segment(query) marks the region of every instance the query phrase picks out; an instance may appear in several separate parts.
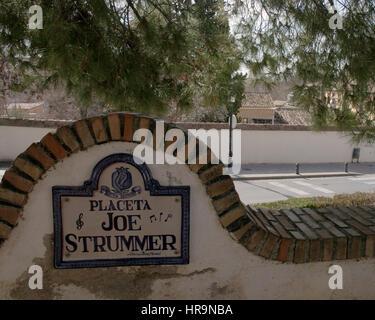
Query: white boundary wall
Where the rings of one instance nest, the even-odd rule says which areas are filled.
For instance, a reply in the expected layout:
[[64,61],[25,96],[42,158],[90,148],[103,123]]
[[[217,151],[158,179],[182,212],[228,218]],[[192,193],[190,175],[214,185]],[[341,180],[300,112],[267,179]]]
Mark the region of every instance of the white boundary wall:
[[49,132],[52,132],[56,130],[56,128],[40,128],[20,126],[0,126],[0,161],[11,161],[15,159],[19,154],[23,152],[34,142],[39,142],[42,137]]
[[[317,132],[305,130],[304,131],[290,130],[241,130],[241,142],[234,140],[234,159],[236,163],[239,152],[235,150],[241,145],[241,159],[242,165],[253,163],[321,163],[344,162],[351,161],[352,152],[355,145],[350,141],[350,137],[338,132],[333,131]],[[55,131],[55,128],[40,128],[24,126],[14,126],[0,125],[0,161],[12,161],[32,143],[39,141],[46,133]],[[361,148],[360,159],[361,162],[375,162],[375,144],[363,144],[359,146]],[[222,157],[227,155],[228,145],[227,147],[228,139],[222,143],[224,147],[221,151]],[[228,131],[227,129],[222,129],[224,137]],[[234,138],[238,137],[236,132]],[[189,126],[184,125],[185,129]]]
[[[351,142],[351,137],[340,132],[328,131],[324,132],[304,131],[261,130],[242,130],[241,142],[242,164],[253,163],[322,163],[345,162],[350,162],[352,158],[353,147],[359,147]],[[360,162],[371,162],[375,161],[375,144],[360,144]]]

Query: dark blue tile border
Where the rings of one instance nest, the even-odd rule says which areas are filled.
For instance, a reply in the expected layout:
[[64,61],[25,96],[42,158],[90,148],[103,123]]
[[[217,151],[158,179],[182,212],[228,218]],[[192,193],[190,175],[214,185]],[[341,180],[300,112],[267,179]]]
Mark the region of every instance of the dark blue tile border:
[[[190,194],[190,186],[161,186],[157,180],[153,179],[150,170],[146,164],[139,165],[134,160],[133,155],[123,153],[109,155],[97,163],[92,172],[91,178],[81,186],[56,186],[52,187],[53,203],[54,237],[54,267],[60,269],[83,268],[120,266],[143,265],[164,265],[189,264],[189,248]],[[61,196],[67,196],[88,197],[93,196],[94,191],[98,190],[98,184],[100,176],[105,168],[116,162],[123,162],[128,163],[137,168],[140,172],[144,181],[145,189],[149,191],[151,196],[168,196],[181,195],[182,218],[181,231],[181,256],[170,258],[131,258],[115,259],[81,260],[65,262],[62,259],[62,224],[61,201]]]

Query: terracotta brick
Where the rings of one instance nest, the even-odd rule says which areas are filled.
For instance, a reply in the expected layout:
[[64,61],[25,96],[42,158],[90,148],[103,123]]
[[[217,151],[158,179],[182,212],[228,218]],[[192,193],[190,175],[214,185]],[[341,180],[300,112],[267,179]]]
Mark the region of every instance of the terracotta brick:
[[220,199],[216,200],[215,200],[212,202],[214,207],[218,214],[222,213],[224,211],[230,207],[234,204],[240,201],[238,194],[235,192],[233,192]]
[[46,170],[48,170],[55,162],[41,147],[40,145],[34,143],[26,150],[26,154],[27,154],[32,158],[42,165],[42,167]]
[[0,223],[0,238],[2,239],[6,239],[9,237],[10,231],[11,233],[12,228],[5,224],[1,222]]
[[290,223],[289,222],[285,216],[279,215],[277,216],[276,217],[282,225],[286,230],[296,230],[296,227]]
[[33,182],[19,175],[14,172],[10,171],[6,171],[3,177],[3,180],[5,180],[8,182],[13,186],[19,190],[27,193],[30,192],[33,187]]
[[207,164],[190,164],[188,165],[190,169],[190,170],[194,172],[195,173],[196,173]]
[[270,225],[268,224],[265,226],[267,230],[274,234],[278,235],[279,236],[278,232]]
[[296,223],[296,226],[306,235],[308,239],[317,239],[318,237],[306,224],[302,223]]
[[306,237],[303,235],[298,231],[290,231],[291,234],[295,239],[300,240],[306,240]]
[[271,211],[272,210],[270,210],[266,208],[259,208],[259,212],[260,210],[266,218],[267,220],[274,221],[276,222],[277,220],[273,215]]
[[49,133],[43,137],[41,141],[41,142],[54,156],[57,160],[60,160],[64,158],[68,155],[68,153],[58,141],[51,133]]
[[26,195],[7,189],[3,187],[0,187],[0,200],[2,200],[5,202],[12,204],[16,206],[22,206],[25,204],[26,200]]
[[291,210],[283,209],[282,211],[291,221],[295,222],[299,222],[301,221],[296,214],[294,214]]
[[0,205],[0,219],[9,223],[13,225],[15,225],[18,219],[19,215],[19,210],[13,207],[2,205]]
[[330,213],[330,211],[325,207],[321,208],[315,209],[311,209],[314,210],[323,216],[328,213]]
[[345,228],[345,230],[349,235],[354,236],[359,236],[361,235],[358,231],[351,228]]
[[34,181],[37,181],[43,173],[43,170],[29,161],[19,157],[13,162],[13,166],[17,168],[19,170],[31,177]]
[[273,227],[274,227],[274,228],[282,238],[291,238],[290,234],[286,231],[280,223],[276,222],[271,222]]
[[123,140],[130,142],[133,141],[133,132],[134,124],[133,126],[134,117],[133,115],[125,114],[124,117],[124,129]]
[[228,176],[222,176],[226,178],[222,180],[220,180],[207,186],[206,188],[207,194],[211,197],[215,197],[226,192],[231,190],[234,189],[234,185],[232,179]]
[[304,215],[307,214],[303,211],[301,210],[303,209],[298,208],[294,208],[290,210],[292,211],[298,215]]
[[375,236],[373,235],[368,235],[366,238],[365,256],[368,257],[373,257],[374,255],[375,240]]
[[306,262],[307,258],[308,242],[309,241],[303,240],[296,240],[295,250],[294,255],[294,260],[292,260],[296,263],[302,263]]
[[275,247],[278,243],[280,238],[272,234],[269,234],[263,246],[261,251],[260,251],[259,255],[265,258],[270,258],[272,252]]
[[80,149],[80,147],[79,143],[75,137],[71,129],[65,126],[66,127],[61,127],[57,129],[56,133],[57,135],[66,146],[73,152],[74,152]]
[[343,233],[334,226],[332,222],[328,221],[323,221],[325,222],[321,222],[324,227],[335,236],[338,237],[345,237],[344,233]]
[[210,167],[199,174],[199,177],[202,182],[203,183],[205,184],[222,175],[223,171],[223,164],[218,164],[211,167]]
[[349,240],[345,237],[339,237],[341,238],[336,238],[336,252],[335,259],[342,260],[346,259],[347,257],[347,240]]
[[354,220],[346,220],[346,223],[349,224],[358,230],[362,232],[367,235],[371,235],[375,234],[375,232],[364,226],[360,223]]
[[258,218],[258,212],[256,209],[254,212],[254,208],[252,206],[248,205],[247,208],[247,213],[250,218],[251,216],[251,220],[255,222],[260,228],[262,225],[261,221]]
[[[318,210],[305,209],[277,210],[260,209],[249,207],[247,215],[257,226],[262,228],[267,234],[271,234],[281,238],[277,259],[281,261],[286,261],[286,259],[291,259],[292,247],[293,249],[293,261],[297,263],[334,260],[355,259],[363,256],[370,257],[375,257],[375,225],[368,225],[368,220],[375,224],[375,218],[370,217],[369,208],[345,207],[341,208],[339,212],[336,208],[322,208]],[[255,252],[269,258],[267,249],[268,243],[264,237],[262,245],[258,245]],[[252,234],[253,239],[259,241],[259,232]],[[269,229],[271,223],[276,233]],[[367,219],[366,226],[360,221]],[[353,216],[355,212],[358,216]],[[251,242],[247,246],[251,246]]]
[[74,127],[79,138],[82,144],[84,149],[85,149],[95,144],[94,138],[92,136],[88,126],[86,120],[81,120],[74,123]]
[[300,215],[299,217],[308,225],[312,228],[315,229],[320,228],[319,224],[316,223],[310,216],[306,215]]
[[261,220],[262,224],[265,228],[266,229],[271,232],[275,234],[278,234],[278,232],[271,226],[270,221],[269,221],[264,217],[263,213],[259,210],[259,213],[258,211],[257,217]]
[[333,249],[334,239],[332,238],[326,238],[328,239],[324,239],[323,244],[323,261],[328,261],[333,259]]
[[246,233],[249,230],[254,226],[254,223],[250,221],[245,225],[243,226],[239,229],[233,232],[231,232],[231,235],[235,240],[240,241],[241,239]]
[[349,254],[349,258],[352,259],[356,259],[361,257],[361,245],[362,241],[361,237],[352,237],[350,247]]
[[369,206],[359,206],[361,209],[365,211],[371,215],[371,218],[369,219],[374,218],[375,218],[375,210]]
[[259,242],[261,242],[266,235],[266,233],[263,229],[259,229],[259,230],[252,234],[247,245],[246,246],[248,250],[253,251],[257,246]]
[[356,206],[355,207],[351,207],[349,208],[363,218],[366,219],[372,218],[372,215],[367,212],[364,210]]
[[284,262],[287,261],[288,256],[290,247],[291,247],[292,241],[292,239],[282,239],[280,243],[279,250],[277,258],[277,260]]
[[315,229],[314,231],[321,237],[319,238],[326,239],[331,239],[332,237],[332,236],[327,230],[323,229]]
[[108,116],[107,114],[107,119],[110,133],[111,139],[112,140],[116,141],[117,140],[121,140],[121,127],[120,118],[118,114],[109,114]]
[[246,215],[246,211],[245,210],[242,206],[239,206],[235,208],[226,213],[222,216],[219,217],[220,221],[224,228],[228,226],[237,220]]
[[[259,227],[262,228],[262,224],[255,214],[248,209],[247,212],[248,217]],[[264,227],[263,229],[265,229]]]
[[317,239],[318,240],[311,240],[310,243],[309,260],[311,262],[319,261],[321,260],[320,247],[321,241]]
[[139,128],[142,129],[150,129],[151,121],[149,118],[142,117],[140,118],[139,119]]
[[339,208],[333,207],[327,207],[326,209],[330,212],[334,214],[339,218],[345,220],[343,219],[348,219],[351,217],[348,215],[343,211],[338,209]]
[[325,214],[325,217],[330,220],[339,227],[347,227],[347,226],[344,222],[334,215],[332,214]]
[[[344,208],[346,209],[345,212],[346,213],[354,219],[361,223],[363,225],[367,226],[372,225],[372,223],[361,217],[358,213],[354,211],[352,207],[347,207],[349,208]],[[340,209],[340,210],[344,210],[341,206]]]
[[95,117],[90,119],[89,119],[94,135],[94,137],[96,141],[96,143],[102,143],[108,141],[108,139],[103,120],[101,117]]
[[310,208],[303,208],[302,210],[306,212],[308,216],[312,217],[314,220],[319,221],[323,221],[326,219],[321,215],[319,214],[315,211]]

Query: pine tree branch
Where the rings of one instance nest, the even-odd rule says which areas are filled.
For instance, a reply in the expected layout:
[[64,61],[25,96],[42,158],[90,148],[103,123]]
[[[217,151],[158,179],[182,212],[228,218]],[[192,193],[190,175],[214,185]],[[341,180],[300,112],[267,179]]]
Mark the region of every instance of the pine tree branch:
[[137,18],[141,23],[146,22],[146,21],[139,13],[137,9],[136,9],[132,0],[127,0],[128,3],[134,13]]
[[148,2],[150,2],[164,17],[168,22],[172,24],[172,20],[170,18],[162,8],[157,4],[153,1],[152,0],[148,0]]

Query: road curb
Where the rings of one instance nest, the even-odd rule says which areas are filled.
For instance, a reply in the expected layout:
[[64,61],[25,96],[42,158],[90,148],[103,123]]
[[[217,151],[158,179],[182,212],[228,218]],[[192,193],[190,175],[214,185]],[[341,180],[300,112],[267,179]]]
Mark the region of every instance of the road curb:
[[344,172],[339,172],[335,173],[318,173],[294,174],[263,174],[258,175],[254,174],[232,175],[231,174],[231,178],[234,180],[265,180],[286,179],[298,179],[313,178],[334,177],[355,176],[362,175],[361,173],[353,172],[346,173]]

